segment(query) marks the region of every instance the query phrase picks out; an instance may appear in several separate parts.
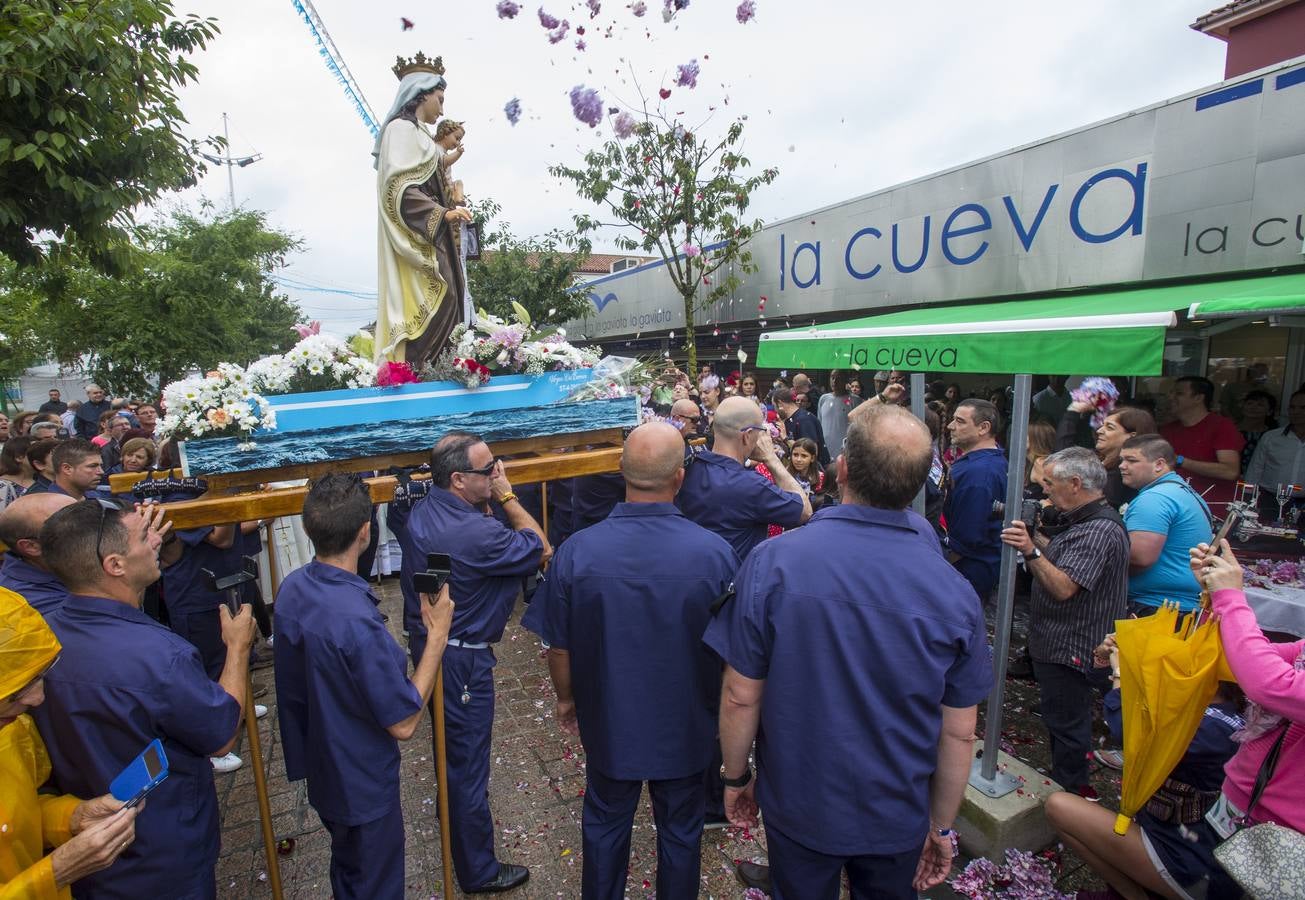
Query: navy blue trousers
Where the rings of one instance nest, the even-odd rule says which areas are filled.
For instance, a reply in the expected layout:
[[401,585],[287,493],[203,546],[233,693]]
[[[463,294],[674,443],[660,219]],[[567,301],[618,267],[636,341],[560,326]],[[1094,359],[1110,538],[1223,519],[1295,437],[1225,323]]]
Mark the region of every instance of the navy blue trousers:
[[[768,823],[765,829],[773,889],[772,900],[837,900],[840,894],[842,871],[847,870],[852,900],[915,900],[917,894],[912,885],[921,853],[919,849],[888,855],[841,856],[824,854],[800,844]],[[919,846],[923,847],[925,836],[921,834]]]
[[226,646],[221,637],[221,626],[219,610],[215,607],[208,611],[188,613],[169,611],[169,626],[173,632],[190,642],[199,650],[206,673],[211,680],[218,680],[225,665],[226,655]]
[[1000,567],[999,562],[987,562],[962,556],[954,564],[954,568],[970,582],[982,603],[986,603],[999,582]]
[[[629,865],[632,826],[642,788],[643,781],[609,779],[590,766],[588,770],[582,820],[583,840],[582,897],[586,900],[620,900],[624,897]],[[704,822],[706,798],[702,773],[686,778],[648,781],[657,833],[657,897],[661,900],[678,900],[699,896],[700,845]]]
[[330,879],[335,900],[385,900],[405,897],[405,837],[401,808],[396,798],[395,804],[389,813],[376,820],[360,825],[342,825],[322,819],[331,836],[331,850]]
[[[458,881],[464,890],[476,888],[497,877],[499,867],[494,848],[494,829],[488,795],[491,741],[495,705],[493,673],[495,658],[491,649],[472,650],[448,645],[443,655],[444,695],[448,789],[453,860]],[[461,699],[465,691],[470,700],[464,704]]]

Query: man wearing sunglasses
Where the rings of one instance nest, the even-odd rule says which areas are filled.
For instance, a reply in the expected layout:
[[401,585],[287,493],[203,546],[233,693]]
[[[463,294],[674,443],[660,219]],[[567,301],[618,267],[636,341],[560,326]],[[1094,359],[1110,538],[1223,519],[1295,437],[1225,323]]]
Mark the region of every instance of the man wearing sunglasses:
[[75,502],[68,496],[57,493],[44,492],[18,498],[0,513],[0,540],[9,548],[0,567],[0,585],[24,597],[31,606],[44,615],[58,608],[68,596],[68,590],[43,561],[39,535],[44,524],[55,512]]
[[[479,435],[455,431],[442,438],[431,451],[431,488],[427,497],[416,504],[408,521],[409,542],[422,560],[430,553],[447,553],[451,559],[450,594],[455,605],[447,645],[442,659],[453,858],[457,878],[464,893],[504,892],[525,883],[530,872],[524,867],[501,862],[495,856],[493,820],[488,800],[491,737],[494,709],[493,644],[500,640],[521,589],[522,578],[536,571],[552,552],[541,525],[520,505],[502,466]],[[410,651],[419,660],[426,638],[424,629],[410,631]],[[504,526],[490,511],[490,501],[500,506],[509,524]]]
[[163,740],[169,761],[169,777],[153,791],[136,825],[136,838],[111,869],[78,882],[78,897],[216,897],[215,870],[219,847],[219,817],[210,756],[224,754],[235,744],[242,716],[249,655],[255,624],[247,604],[234,618],[226,607],[221,610],[222,637],[229,652],[218,682],[209,679],[196,648],[151,619],[141,609],[144,589],[160,577],[158,556],[167,532],[160,507],[121,508],[111,500],[77,502],[51,515],[40,534],[43,559],[72,594],[46,621],[64,648],[61,661],[45,678],[46,702],[33,713],[52,760],[52,784],[63,792],[89,797],[104,794],[112,780],[155,738]]

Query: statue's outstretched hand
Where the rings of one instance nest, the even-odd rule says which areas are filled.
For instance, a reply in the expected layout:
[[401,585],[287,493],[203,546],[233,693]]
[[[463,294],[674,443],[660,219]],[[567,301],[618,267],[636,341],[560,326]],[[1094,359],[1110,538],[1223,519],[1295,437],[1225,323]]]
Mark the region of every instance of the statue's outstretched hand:
[[471,222],[473,218],[471,211],[465,208],[456,207],[447,210],[444,215],[444,218],[447,223],[452,224],[460,220],[467,222]]

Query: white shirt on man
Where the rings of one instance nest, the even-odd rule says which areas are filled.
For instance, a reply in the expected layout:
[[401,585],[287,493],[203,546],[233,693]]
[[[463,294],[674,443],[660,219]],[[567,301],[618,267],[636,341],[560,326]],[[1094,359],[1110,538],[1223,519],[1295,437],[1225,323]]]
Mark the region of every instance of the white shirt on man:
[[1305,444],[1289,425],[1282,428],[1267,431],[1261,436],[1243,477],[1243,481],[1259,485],[1263,488],[1274,489],[1280,484],[1305,484]]

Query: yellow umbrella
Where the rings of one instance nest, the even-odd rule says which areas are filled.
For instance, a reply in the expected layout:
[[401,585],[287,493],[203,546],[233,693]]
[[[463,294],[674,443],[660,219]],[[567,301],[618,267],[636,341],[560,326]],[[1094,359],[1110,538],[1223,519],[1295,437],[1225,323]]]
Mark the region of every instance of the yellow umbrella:
[[1121,790],[1121,808],[1113,830],[1123,836],[1132,818],[1159,787],[1185,753],[1200,724],[1204,711],[1216,692],[1221,675],[1227,673],[1218,627],[1203,610],[1187,615],[1180,626],[1177,606],[1167,605],[1152,617],[1117,621],[1116,641],[1118,647],[1125,764]]

